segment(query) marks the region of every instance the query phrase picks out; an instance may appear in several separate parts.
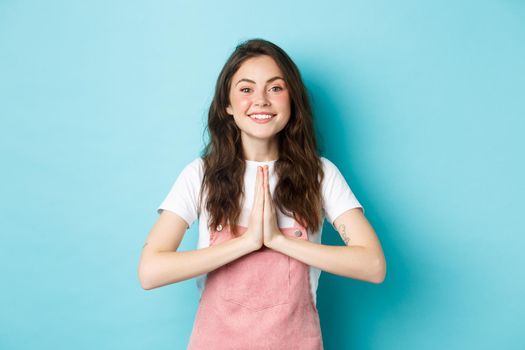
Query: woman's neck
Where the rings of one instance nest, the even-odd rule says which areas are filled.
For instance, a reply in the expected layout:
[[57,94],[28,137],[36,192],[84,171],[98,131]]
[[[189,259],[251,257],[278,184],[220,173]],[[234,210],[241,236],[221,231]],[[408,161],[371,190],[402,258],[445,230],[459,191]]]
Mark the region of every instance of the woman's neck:
[[273,141],[263,140],[251,140],[247,142],[243,142],[243,147],[244,159],[254,161],[260,162],[271,161],[278,159],[279,155],[277,141],[275,138]]

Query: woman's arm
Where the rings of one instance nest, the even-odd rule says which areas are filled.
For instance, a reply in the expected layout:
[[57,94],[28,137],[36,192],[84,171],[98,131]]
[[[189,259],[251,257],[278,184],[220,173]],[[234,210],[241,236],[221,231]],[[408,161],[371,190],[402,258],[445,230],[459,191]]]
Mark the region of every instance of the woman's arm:
[[201,249],[179,252],[177,250],[188,227],[186,221],[176,214],[164,209],[150,232],[142,251],[138,271],[139,278],[142,288],[148,290],[185,280],[213,270],[223,265],[255,250],[251,241],[244,236],[234,238],[223,243]]
[[334,225],[347,246],[332,246],[319,244],[306,240],[297,239],[280,234],[275,236],[269,247],[273,249],[305,263],[331,273],[342,276],[366,281],[374,283],[383,283],[386,273],[386,261],[379,241],[373,229],[360,208],[353,208],[343,213],[334,221]]

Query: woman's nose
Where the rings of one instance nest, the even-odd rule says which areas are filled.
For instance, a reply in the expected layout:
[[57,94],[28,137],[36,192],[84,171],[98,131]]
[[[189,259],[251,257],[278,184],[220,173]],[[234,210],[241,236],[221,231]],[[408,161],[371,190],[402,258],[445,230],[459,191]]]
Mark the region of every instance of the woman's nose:
[[266,95],[266,91],[262,91],[257,93],[256,94],[254,97],[254,104],[260,106],[269,105],[269,101]]

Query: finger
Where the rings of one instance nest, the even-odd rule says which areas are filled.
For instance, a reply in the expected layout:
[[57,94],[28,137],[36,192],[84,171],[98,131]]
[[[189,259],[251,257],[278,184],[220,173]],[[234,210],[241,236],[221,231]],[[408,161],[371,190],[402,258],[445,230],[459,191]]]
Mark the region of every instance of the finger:
[[270,195],[269,182],[269,171],[268,166],[266,166],[265,177],[265,188],[267,192],[268,195]]
[[[269,190],[268,171],[268,166],[265,166],[264,169],[264,179],[263,177],[264,184],[263,188],[265,195],[265,200],[264,204],[265,208],[271,209],[271,195]],[[270,211],[267,212],[270,213]]]
[[267,166],[264,166],[264,173],[263,182],[264,180],[263,186],[263,190],[266,191],[267,191],[268,185],[268,170]]
[[260,172],[260,168],[258,165],[256,175],[255,187],[253,203],[253,207],[255,207],[256,206],[259,195],[260,189],[259,191],[261,179]]
[[263,190],[264,180],[263,167],[258,166],[257,177],[257,185],[256,193],[255,204],[258,208],[262,208],[262,207],[264,203],[264,194]]

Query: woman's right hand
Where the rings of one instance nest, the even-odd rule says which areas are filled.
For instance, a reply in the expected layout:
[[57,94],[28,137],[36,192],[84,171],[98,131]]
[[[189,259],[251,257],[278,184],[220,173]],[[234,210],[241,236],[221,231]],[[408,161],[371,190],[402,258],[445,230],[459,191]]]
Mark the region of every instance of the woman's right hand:
[[254,200],[252,208],[249,219],[248,227],[246,231],[242,236],[248,241],[253,248],[253,250],[257,250],[261,248],[264,244],[263,217],[264,199],[263,176],[263,170],[261,166],[258,166],[257,169],[256,182],[254,196]]

